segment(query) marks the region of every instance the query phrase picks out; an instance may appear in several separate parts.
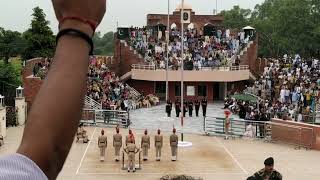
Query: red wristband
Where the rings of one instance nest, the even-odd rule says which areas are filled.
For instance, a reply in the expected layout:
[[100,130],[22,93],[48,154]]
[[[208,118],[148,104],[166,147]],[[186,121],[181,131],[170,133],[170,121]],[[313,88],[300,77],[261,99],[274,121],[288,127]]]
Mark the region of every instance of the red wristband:
[[83,23],[88,24],[92,29],[94,33],[96,29],[96,28],[98,25],[98,23],[94,21],[85,19],[80,17],[72,16],[66,16],[68,17],[63,17],[63,18],[59,20],[59,24],[61,24],[66,20],[74,20],[79,21]]

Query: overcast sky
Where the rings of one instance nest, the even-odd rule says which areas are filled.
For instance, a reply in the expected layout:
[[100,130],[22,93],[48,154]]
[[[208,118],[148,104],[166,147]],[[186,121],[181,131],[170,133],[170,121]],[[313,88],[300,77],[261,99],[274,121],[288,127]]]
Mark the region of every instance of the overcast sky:
[[[146,15],[149,13],[159,14],[160,13],[167,13],[167,0],[108,0],[108,5],[106,15],[98,30],[103,32],[114,31],[118,20],[120,26],[142,26],[146,24]],[[50,22],[51,27],[56,34],[57,30],[57,23],[50,0],[0,0],[0,27],[7,29],[15,30],[20,32],[24,31],[29,27],[31,19],[32,9],[37,6],[43,9],[47,16],[47,18]],[[191,5],[196,14],[212,14],[216,6],[216,0],[185,0],[185,2]],[[248,8],[253,9],[255,5],[263,2],[265,0],[218,0],[218,11],[231,9],[235,5],[240,5],[241,8]],[[181,4],[181,0],[170,0],[170,11],[171,13],[180,2]]]

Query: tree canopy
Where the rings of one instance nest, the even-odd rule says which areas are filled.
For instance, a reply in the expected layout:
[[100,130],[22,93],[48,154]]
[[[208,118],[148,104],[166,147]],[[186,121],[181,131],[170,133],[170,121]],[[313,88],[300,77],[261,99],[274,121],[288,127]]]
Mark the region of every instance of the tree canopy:
[[0,27],[0,59],[4,59],[6,64],[7,63],[8,63],[9,58],[12,57],[22,54],[25,50],[26,46],[26,42],[22,37],[21,33],[15,31],[7,30],[4,29]]
[[265,2],[260,5],[256,5],[253,11],[246,9],[242,9],[235,5],[234,8],[228,11],[222,11],[221,13],[225,18],[225,27],[236,28],[240,29],[242,27],[249,25],[255,27],[259,35],[259,56],[266,57],[277,57],[287,53],[291,54],[296,53],[309,57],[312,56],[319,56],[320,43],[320,4],[319,0],[265,0]]
[[52,31],[49,26],[49,21],[45,20],[46,16],[42,9],[38,7],[37,7],[33,9],[33,13],[32,15],[33,17],[30,28],[25,32],[23,34],[24,40],[25,38],[28,44],[26,50],[22,55],[23,58],[27,60],[30,59],[38,57],[52,57],[53,55],[54,50],[55,46],[55,36],[54,36]]
[[102,36],[101,32],[96,32],[93,38],[94,46],[95,46],[94,50],[94,54],[97,55],[102,55],[109,56],[113,55],[114,49],[114,44],[113,37],[114,39],[114,34],[113,32],[109,32],[105,34]]

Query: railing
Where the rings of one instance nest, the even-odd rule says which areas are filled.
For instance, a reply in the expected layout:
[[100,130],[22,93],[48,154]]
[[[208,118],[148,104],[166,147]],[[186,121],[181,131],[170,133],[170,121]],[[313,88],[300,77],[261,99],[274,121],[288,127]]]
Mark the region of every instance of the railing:
[[[298,150],[302,147],[307,149],[311,149],[313,145],[313,129],[311,128],[301,126],[291,125],[284,124],[267,121],[255,121],[236,119],[230,118],[230,125],[229,130],[227,134],[233,137],[246,137],[249,135],[247,130],[251,130],[252,134],[251,138],[264,138],[268,142],[276,141],[294,145]],[[204,120],[204,132],[209,135],[225,135],[225,128],[224,124],[225,122],[225,118],[217,117],[206,117]],[[248,129],[249,125],[251,125],[251,129]]]
[[[212,67],[203,67],[199,69],[193,69],[193,71],[203,70],[212,71],[234,71],[249,70],[249,66],[247,65],[241,65],[239,66],[230,66]],[[133,64],[132,67],[132,69],[137,70],[166,70],[164,69],[158,69],[154,66],[156,65],[149,65]],[[184,70],[187,71],[191,71],[189,70]],[[171,70],[170,68],[169,70]]]
[[147,65],[137,64],[133,64],[132,67],[132,69],[147,70],[156,70],[156,69],[155,65]]
[[[264,121],[255,121],[236,119],[232,119],[231,117],[230,121],[230,125],[228,134],[235,137],[244,137],[247,130],[248,125],[251,125],[253,129],[253,137],[262,138],[266,138],[267,132],[268,127],[267,129],[268,122]],[[225,118],[217,117],[206,117],[204,120],[204,131],[206,134],[223,135],[225,134],[225,125],[224,127],[225,122]]]
[[125,128],[129,127],[131,123],[130,120],[129,112],[125,111],[109,110],[88,109],[83,109],[82,114],[81,122],[86,124],[97,125],[105,125],[116,126],[118,125]]
[[138,91],[127,84],[126,85],[126,86],[129,90],[131,95],[132,95],[137,98],[141,96],[141,92],[140,94]]
[[88,96],[85,96],[85,107],[91,109],[102,109],[102,104],[96,101]]

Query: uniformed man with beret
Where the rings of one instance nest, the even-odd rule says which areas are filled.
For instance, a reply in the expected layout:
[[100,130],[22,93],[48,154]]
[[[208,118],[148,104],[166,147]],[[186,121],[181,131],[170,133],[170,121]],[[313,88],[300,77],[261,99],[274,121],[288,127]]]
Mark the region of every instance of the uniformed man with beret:
[[265,168],[264,168],[257,172],[251,177],[253,177],[258,180],[282,180],[282,176],[279,172],[274,169],[274,160],[271,156],[264,161]]
[[189,117],[192,117],[193,105],[193,104],[192,100],[189,100],[188,103],[188,107]]
[[195,102],[195,107],[196,117],[200,116],[199,115],[200,103],[198,99],[196,99]]
[[203,112],[203,117],[206,117],[207,105],[207,100],[208,99],[204,98],[201,103]]
[[125,143],[126,145],[127,146],[130,140],[133,139],[133,140],[135,144],[135,139],[131,129],[129,129],[129,133],[126,137]]
[[100,160],[102,163],[105,159],[105,150],[107,147],[107,136],[104,135],[105,131],[104,133],[104,130],[101,130],[101,134],[98,138],[98,146],[100,149]]
[[176,117],[179,117],[181,110],[180,105],[181,107],[181,104],[178,98],[175,103],[175,105]]
[[157,135],[155,135],[155,141],[156,157],[156,161],[160,161],[161,155],[161,151],[163,144],[163,136],[161,134],[160,128],[159,130],[158,128]]
[[176,134],[176,130],[177,129],[173,128],[173,133],[170,137],[170,144],[172,157],[171,158],[172,161],[176,161],[177,159],[178,142],[178,136]]
[[133,172],[137,171],[135,169],[135,154],[139,152],[139,148],[136,147],[134,138],[133,136],[130,136],[129,140],[128,138],[128,143],[126,147],[125,149],[124,147],[124,151],[128,156],[128,163],[127,165],[128,171],[129,173],[131,168]]
[[119,161],[120,159],[120,150],[122,146],[122,136],[119,132],[119,127],[116,127],[116,134],[113,135],[113,146],[115,149],[115,161]]
[[168,117],[171,117],[172,105],[172,104],[171,100],[168,100],[166,106],[166,112]]
[[150,136],[148,135],[148,131],[146,130],[145,129],[144,136],[142,136],[141,141],[141,146],[143,153],[143,160],[146,161],[148,160],[148,151],[150,148]]

